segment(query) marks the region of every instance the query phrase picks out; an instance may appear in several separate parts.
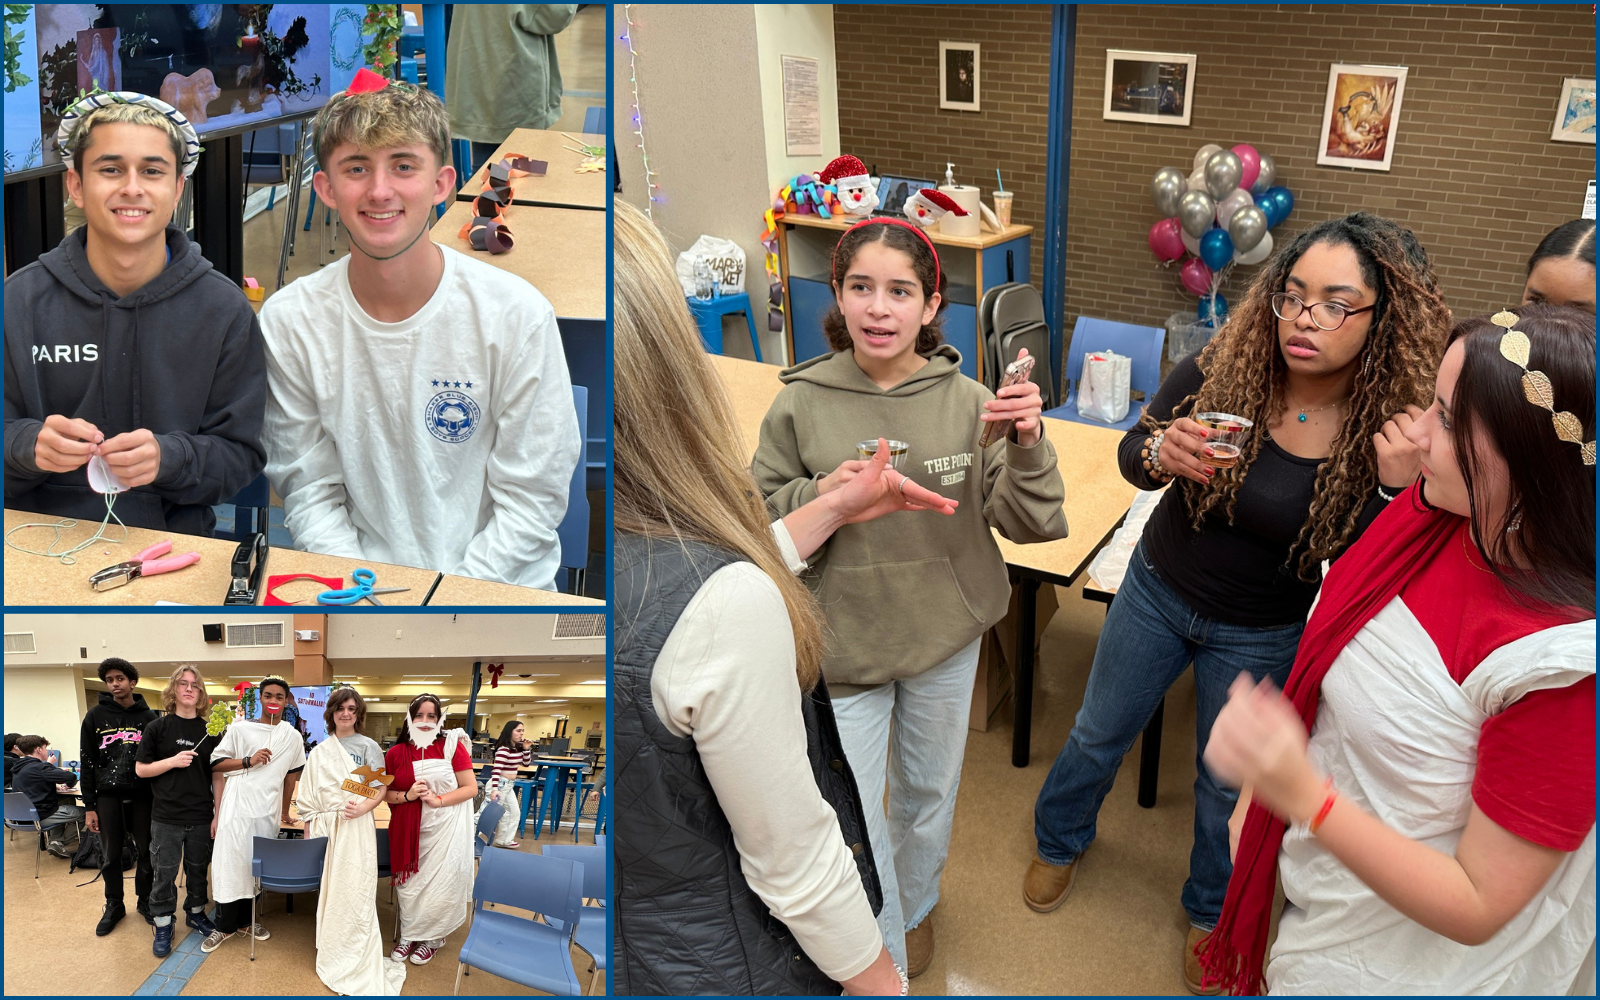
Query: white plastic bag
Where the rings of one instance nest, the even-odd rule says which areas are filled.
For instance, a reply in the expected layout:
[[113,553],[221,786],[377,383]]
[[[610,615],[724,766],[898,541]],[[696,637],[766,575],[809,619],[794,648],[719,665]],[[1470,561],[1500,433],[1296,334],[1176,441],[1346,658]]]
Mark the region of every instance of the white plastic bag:
[[1108,351],[1085,353],[1078,391],[1078,408],[1081,416],[1104,423],[1114,423],[1125,418],[1130,409],[1131,358]]
[[1133,501],[1122,525],[1091,562],[1088,568],[1089,579],[1102,590],[1114,591],[1120,589],[1133,553],[1148,520],[1163,497],[1166,487],[1153,491],[1140,491]]
[[694,265],[696,258],[704,258],[719,282],[720,295],[730,295],[743,293],[746,261],[744,250],[732,241],[703,234],[688,250],[677,256],[676,271],[686,297],[693,297],[695,293],[694,280]]

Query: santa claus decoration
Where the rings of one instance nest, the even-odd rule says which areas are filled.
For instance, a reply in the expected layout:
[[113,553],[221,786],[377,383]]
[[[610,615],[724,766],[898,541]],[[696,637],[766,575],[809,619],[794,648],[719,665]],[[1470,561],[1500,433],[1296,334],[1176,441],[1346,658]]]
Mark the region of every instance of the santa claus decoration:
[[907,219],[925,228],[931,228],[948,213],[962,218],[968,214],[964,209],[948,196],[934,188],[923,188],[906,200],[903,211]]
[[848,215],[862,217],[870,216],[880,203],[866,167],[858,157],[843,154],[832,161],[816,176],[820,183],[835,187],[841,208]]

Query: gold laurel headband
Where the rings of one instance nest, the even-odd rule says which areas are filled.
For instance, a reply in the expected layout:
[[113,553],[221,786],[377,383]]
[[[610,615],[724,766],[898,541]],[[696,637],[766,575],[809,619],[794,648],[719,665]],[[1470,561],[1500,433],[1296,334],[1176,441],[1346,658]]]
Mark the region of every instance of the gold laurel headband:
[[1531,343],[1527,334],[1513,328],[1520,321],[1518,316],[1504,309],[1490,318],[1493,324],[1506,330],[1500,341],[1499,350],[1502,355],[1523,370],[1521,384],[1527,400],[1551,413],[1556,435],[1563,441],[1580,445],[1582,459],[1585,465],[1592,466],[1596,464],[1596,441],[1583,442],[1582,423],[1572,412],[1555,410],[1553,390],[1550,380],[1542,371],[1528,370]]

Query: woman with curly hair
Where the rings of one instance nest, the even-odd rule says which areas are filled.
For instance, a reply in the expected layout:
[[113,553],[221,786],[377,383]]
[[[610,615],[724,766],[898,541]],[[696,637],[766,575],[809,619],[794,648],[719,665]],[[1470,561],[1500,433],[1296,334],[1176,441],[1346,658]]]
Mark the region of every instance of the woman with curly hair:
[[[1194,662],[1197,694],[1197,746],[1202,747],[1239,671],[1284,683],[1321,578],[1321,563],[1336,558],[1418,474],[1418,451],[1403,435],[1428,399],[1450,321],[1426,254],[1409,231],[1383,218],[1356,214],[1316,225],[1277,254],[1255,280],[1243,305],[1210,344],[1177,364],[1119,448],[1123,476],[1145,490],[1173,483],[1147,525],[1103,628],[1081,710],[1035,802],[1036,857],[1025,876],[1024,899],[1034,911],[1051,912],[1065,901],[1082,854],[1094,838],[1096,815],[1123,758],[1177,677]],[[1218,920],[1230,873],[1226,824],[1238,797],[1196,761],[1194,841],[1182,902],[1191,924],[1185,951],[1185,979],[1193,992],[1201,991],[1194,949]],[[1221,468],[1194,413],[1228,413],[1254,423],[1232,467]]]

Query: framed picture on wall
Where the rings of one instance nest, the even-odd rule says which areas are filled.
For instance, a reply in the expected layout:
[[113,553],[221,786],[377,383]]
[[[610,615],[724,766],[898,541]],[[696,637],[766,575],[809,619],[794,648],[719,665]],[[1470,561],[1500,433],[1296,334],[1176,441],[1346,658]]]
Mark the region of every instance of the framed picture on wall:
[[1318,164],[1387,171],[1391,169],[1391,163],[1398,132],[1407,67],[1339,64],[1332,64],[1330,73],[1317,159]]
[[1596,144],[1595,79],[1568,78],[1564,80],[1551,136],[1552,140],[1568,142]]
[[941,41],[939,45],[940,89],[939,109],[971,111],[981,111],[979,82],[980,62],[980,47],[978,43],[947,42]]
[[1107,50],[1103,119],[1188,126],[1191,118],[1191,100],[1196,62],[1195,54],[1113,50]]

